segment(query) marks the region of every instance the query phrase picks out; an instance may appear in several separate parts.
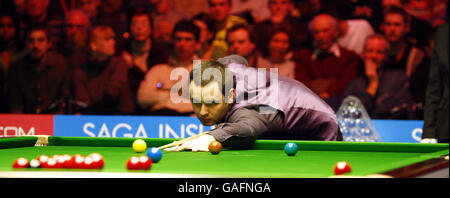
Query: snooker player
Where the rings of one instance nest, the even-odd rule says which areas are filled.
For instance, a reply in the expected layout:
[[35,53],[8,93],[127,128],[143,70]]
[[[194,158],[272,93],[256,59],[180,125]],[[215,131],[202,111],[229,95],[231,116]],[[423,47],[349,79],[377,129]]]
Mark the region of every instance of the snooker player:
[[299,82],[285,77],[279,76],[275,73],[248,67],[245,58],[237,55],[231,55],[214,61],[203,61],[199,64],[194,64],[194,69],[190,72],[189,95],[195,113],[203,125],[210,126],[215,125],[213,129],[205,134],[176,146],[164,150],[169,151],[179,151],[183,150],[202,151],[208,151],[208,145],[213,141],[220,141],[224,147],[243,148],[249,148],[256,139],[318,140],[329,141],[342,141],[342,135],[339,129],[335,113],[326,103],[303,84]]

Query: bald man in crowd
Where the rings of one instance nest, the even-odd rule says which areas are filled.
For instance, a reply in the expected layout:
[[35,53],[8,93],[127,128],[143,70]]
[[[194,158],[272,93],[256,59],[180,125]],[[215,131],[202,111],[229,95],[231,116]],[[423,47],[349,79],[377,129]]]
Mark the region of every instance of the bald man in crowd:
[[358,55],[342,47],[337,43],[338,35],[338,23],[337,19],[330,15],[326,14],[320,14],[311,20],[308,26],[310,32],[313,37],[313,48],[301,50],[294,55],[294,59],[297,65],[296,79],[306,85],[322,98],[326,100],[333,100],[333,97],[338,96],[344,89],[347,84],[356,77],[356,69],[361,60]]

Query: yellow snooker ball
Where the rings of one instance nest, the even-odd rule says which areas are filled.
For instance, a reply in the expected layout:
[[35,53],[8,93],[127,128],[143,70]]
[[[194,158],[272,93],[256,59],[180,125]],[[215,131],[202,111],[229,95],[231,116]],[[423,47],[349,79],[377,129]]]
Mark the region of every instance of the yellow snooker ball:
[[138,139],[134,141],[132,145],[133,150],[138,153],[142,153],[143,152],[147,149],[147,145],[145,141],[141,139]]

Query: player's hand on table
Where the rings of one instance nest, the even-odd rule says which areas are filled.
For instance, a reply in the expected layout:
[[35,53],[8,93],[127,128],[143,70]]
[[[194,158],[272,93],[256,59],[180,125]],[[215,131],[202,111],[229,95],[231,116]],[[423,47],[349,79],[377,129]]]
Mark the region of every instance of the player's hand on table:
[[208,147],[211,142],[215,141],[215,139],[213,136],[206,134],[205,134],[198,137],[194,139],[190,140],[189,140],[179,145],[172,147],[164,149],[166,151],[176,151],[174,152],[186,150],[191,150],[194,152],[201,151],[205,151],[205,152],[209,151]]

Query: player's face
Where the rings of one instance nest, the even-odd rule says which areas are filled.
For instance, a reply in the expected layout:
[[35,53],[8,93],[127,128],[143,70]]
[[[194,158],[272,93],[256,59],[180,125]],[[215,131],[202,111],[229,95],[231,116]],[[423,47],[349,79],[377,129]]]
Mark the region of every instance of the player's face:
[[197,42],[193,33],[181,31],[177,31],[174,36],[174,48],[175,54],[179,60],[188,60],[192,59],[192,58],[196,52],[197,48]]
[[229,103],[226,103],[225,97],[220,90],[219,83],[215,82],[212,82],[203,87],[195,85],[192,81],[190,84],[190,92],[191,100],[193,107],[195,113],[203,125],[208,126],[212,126],[212,125],[220,123],[223,119],[228,111],[229,107]]
[[397,42],[409,31],[408,27],[402,15],[398,14],[389,14],[385,16],[385,19],[383,24],[383,28],[386,38],[387,36],[388,41],[392,43]]
[[276,33],[272,38],[269,44],[269,47],[270,57],[272,61],[279,61],[283,60],[288,51],[289,45],[289,36],[287,33],[283,32],[278,32],[280,33]]
[[231,54],[236,54],[248,58],[252,53],[255,48],[255,44],[250,41],[249,35],[247,31],[243,29],[238,29],[238,30],[231,32],[227,35],[228,49],[228,53]]
[[328,20],[323,18],[315,21],[312,27],[311,33],[312,33],[314,40],[314,46],[321,50],[324,51],[328,50],[335,41],[335,38],[336,40],[338,35],[337,31],[330,20]]
[[215,21],[222,21],[226,20],[228,16],[231,9],[231,5],[229,4],[228,0],[209,0],[210,13],[212,17]]
[[50,46],[46,33],[44,30],[37,30],[30,33],[27,38],[26,45],[29,52],[32,58],[37,59],[41,59],[45,54]]
[[386,46],[383,40],[374,38],[375,39],[370,39],[366,41],[365,47],[364,51],[362,55],[364,59],[371,59],[379,66],[381,66],[381,64],[384,60],[386,57],[387,52],[386,51]]
[[142,42],[150,38],[150,36],[152,32],[150,21],[147,15],[137,15],[132,18],[130,29],[133,36],[133,39],[139,42]]

